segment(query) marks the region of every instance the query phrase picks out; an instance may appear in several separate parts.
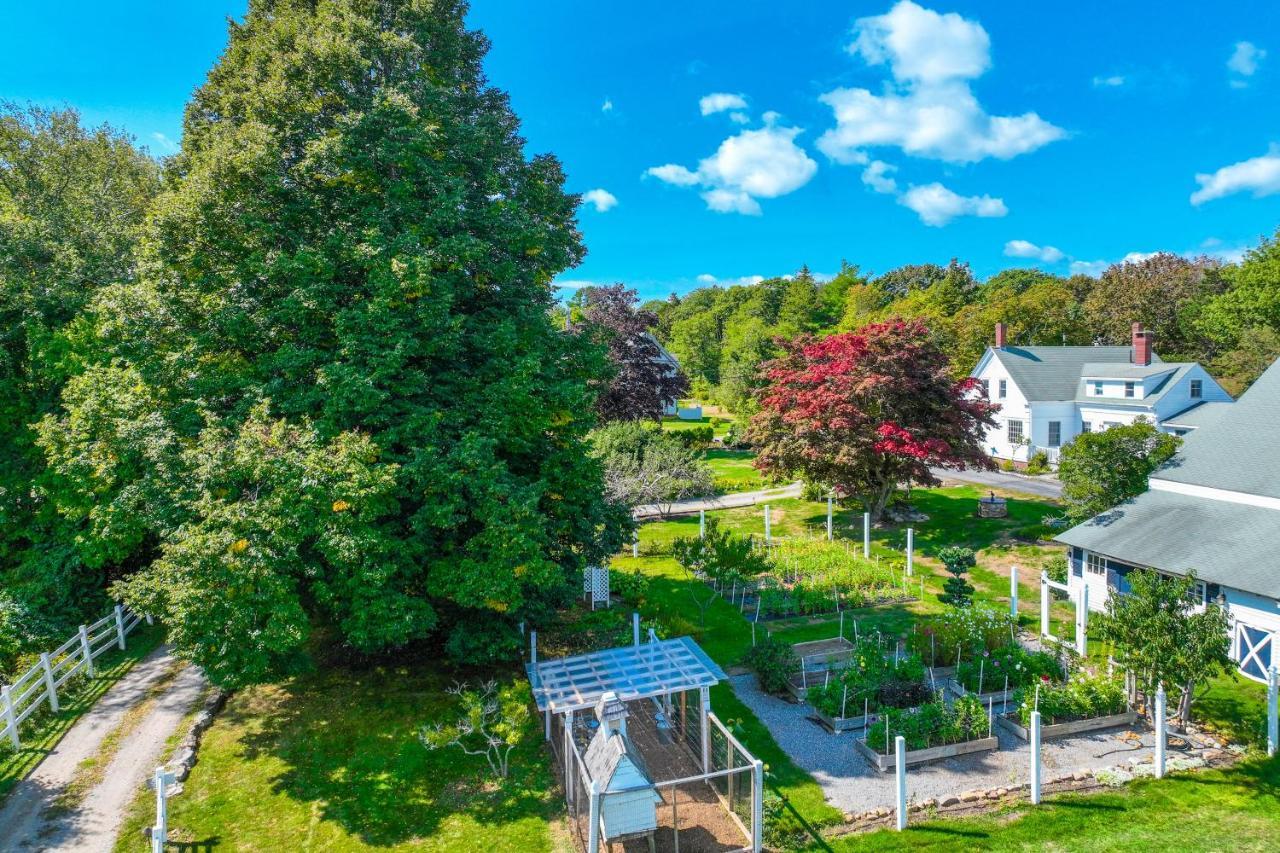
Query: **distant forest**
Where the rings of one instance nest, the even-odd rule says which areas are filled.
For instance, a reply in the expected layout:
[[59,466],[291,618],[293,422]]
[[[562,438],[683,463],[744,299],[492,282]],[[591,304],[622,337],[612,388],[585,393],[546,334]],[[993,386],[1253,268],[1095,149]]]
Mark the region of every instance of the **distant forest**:
[[[804,267],[795,274],[740,286],[699,288],[683,296],[650,301],[642,307],[658,317],[652,332],[680,361],[698,397],[720,403],[743,416],[750,412],[761,364],[779,352],[775,341],[805,334],[822,336],[897,316],[924,319],[959,375],[967,374],[992,340],[995,323],[1006,322],[1011,345],[1128,344],[1133,321],[1154,332],[1156,351],[1165,360],[1201,361],[1234,395],[1244,390],[1280,353],[1280,231],[1275,238],[1265,238],[1238,263],[1224,264],[1208,257],[1188,258],[1166,252],[1111,266],[1099,276],[1060,276],[1035,269],[1009,269],[980,282],[966,263],[906,265],[872,277],[847,262],[831,280],[819,281]],[[580,292],[569,308],[583,300]]]

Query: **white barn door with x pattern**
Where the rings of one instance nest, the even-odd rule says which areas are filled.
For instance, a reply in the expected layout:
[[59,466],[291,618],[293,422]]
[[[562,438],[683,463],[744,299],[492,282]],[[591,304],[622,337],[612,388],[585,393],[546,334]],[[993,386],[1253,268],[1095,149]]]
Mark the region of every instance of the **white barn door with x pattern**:
[[1255,680],[1265,682],[1267,677],[1267,670],[1274,660],[1274,633],[1239,622],[1237,626],[1237,656],[1240,672],[1246,676]]

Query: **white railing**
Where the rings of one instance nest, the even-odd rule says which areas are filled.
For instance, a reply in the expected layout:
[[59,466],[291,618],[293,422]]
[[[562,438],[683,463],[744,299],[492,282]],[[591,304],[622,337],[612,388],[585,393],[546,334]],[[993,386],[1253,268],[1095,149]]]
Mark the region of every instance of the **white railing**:
[[38,663],[7,686],[0,687],[0,737],[7,737],[15,750],[20,748],[19,726],[46,702],[53,713],[60,711],[58,692],[72,677],[82,673],[92,678],[95,674],[94,660],[113,647],[125,650],[127,637],[144,619],[149,625],[152,618],[139,616],[121,605],[116,605],[109,614],[91,625],[82,625],[77,633],[52,652],[42,653]]

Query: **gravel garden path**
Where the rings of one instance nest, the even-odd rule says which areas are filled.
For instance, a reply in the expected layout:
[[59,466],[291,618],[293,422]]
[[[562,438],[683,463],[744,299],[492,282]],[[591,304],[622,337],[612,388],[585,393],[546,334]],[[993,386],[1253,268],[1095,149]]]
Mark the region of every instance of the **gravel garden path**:
[[[780,746],[820,784],[829,803],[849,814],[894,806],[895,774],[876,771],[851,747],[855,733],[832,734],[812,717],[813,709],[806,704],[795,704],[761,692],[754,674],[732,676],[733,690],[766,726]],[[1000,750],[947,759],[907,769],[908,800],[918,802],[929,799],[940,801],[974,791],[1027,784],[1030,777],[1030,747],[1015,737],[996,728]],[[1043,742],[1042,777],[1046,781],[1075,772],[1085,772],[1110,767],[1123,767],[1152,760],[1154,739],[1152,732],[1140,723],[1137,736],[1121,728]],[[1171,745],[1167,753],[1170,759],[1184,754]]]

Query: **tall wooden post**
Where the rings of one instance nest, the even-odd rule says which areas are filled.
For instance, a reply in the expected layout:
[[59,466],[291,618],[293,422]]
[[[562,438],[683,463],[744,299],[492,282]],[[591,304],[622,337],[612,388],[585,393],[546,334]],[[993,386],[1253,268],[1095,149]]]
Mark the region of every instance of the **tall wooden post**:
[[56,681],[53,675],[51,661],[48,653],[41,653],[41,665],[49,703],[52,712],[57,713],[60,709],[60,705],[57,697],[56,688]]
[[1041,576],[1041,636],[1046,636],[1050,634],[1050,595],[1047,572],[1042,571]]
[[899,832],[907,827],[907,798],[906,775],[906,752],[904,736],[898,735],[895,740],[896,800],[896,827]]
[[833,498],[830,494],[827,499],[826,532],[826,537],[829,542],[833,539]]
[[1086,582],[1080,586],[1079,599],[1076,616],[1076,651],[1082,657],[1087,656],[1087,641],[1088,603],[1088,586]]
[[1017,621],[1018,597],[1017,565],[1011,566],[1010,583],[1010,616]]
[[701,539],[705,538],[706,514],[704,509],[699,509],[699,538]]
[[870,559],[870,543],[871,521],[871,514],[868,512],[864,512],[864,559]]
[[908,528],[906,534],[906,574],[909,576],[913,575],[914,543],[914,532],[913,528]]
[[126,643],[122,606],[118,604],[114,608],[114,613],[116,628],[118,648],[123,651],[126,647]]
[[1278,715],[1278,693],[1280,693],[1280,676],[1274,663],[1268,670],[1267,704],[1268,708],[1268,729],[1267,750],[1268,756],[1274,756],[1280,744],[1280,738],[1278,730],[1280,719]]
[[1038,710],[1031,713],[1031,734],[1030,739],[1031,761],[1031,780],[1030,784],[1031,802],[1038,805],[1041,801],[1041,716]]
[[757,758],[753,763],[752,844],[752,853],[761,853],[763,846],[763,810],[762,806],[764,781],[763,776],[763,762]]
[[600,795],[599,784],[595,779],[590,782],[589,797],[589,820],[587,853],[599,853],[600,847]]
[[709,687],[700,687],[700,715],[701,753],[703,773],[710,772],[710,748],[709,739],[710,731],[708,715],[710,708],[710,698]]
[[96,676],[88,634],[86,626],[81,625],[79,629],[79,635],[81,642],[81,647],[88,676],[91,678]]
[[1166,696],[1163,684],[1159,684],[1155,699],[1155,727],[1156,731],[1155,754],[1155,778],[1163,778],[1165,774],[1166,754]]
[[21,748],[18,730],[18,724],[13,705],[13,699],[10,686],[6,685],[0,688],[0,700],[3,704],[4,719],[10,741],[15,751]]
[[771,527],[770,508],[767,504],[763,506],[764,520],[764,536],[766,545],[770,544],[771,540]]

